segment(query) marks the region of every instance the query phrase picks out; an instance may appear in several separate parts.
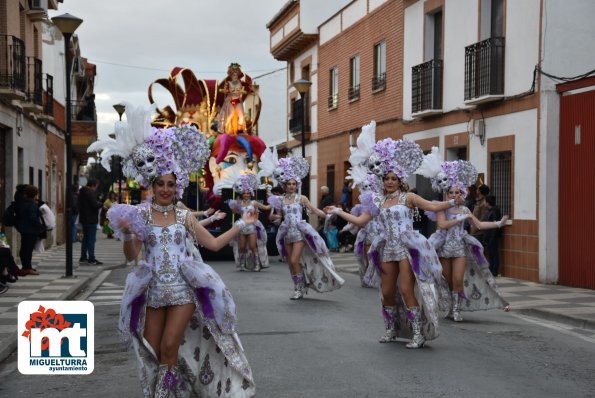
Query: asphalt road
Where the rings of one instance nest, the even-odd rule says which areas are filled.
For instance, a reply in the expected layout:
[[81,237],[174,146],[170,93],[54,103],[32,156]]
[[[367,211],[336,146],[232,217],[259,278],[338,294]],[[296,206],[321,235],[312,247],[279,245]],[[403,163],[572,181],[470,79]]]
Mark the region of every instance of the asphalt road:
[[[274,261],[273,267],[260,273],[239,273],[230,262],[212,263],[233,292],[238,309],[240,336],[255,376],[258,397],[276,398],[321,397],[326,398],[377,397],[595,397],[595,340],[582,335],[561,325],[497,311],[465,314],[465,322],[458,324],[447,321],[441,322],[441,336],[422,350],[406,350],[404,343],[380,344],[376,341],[383,331],[378,291],[360,288],[356,275],[343,274],[347,284],[338,291],[325,294],[310,293],[301,301],[289,301],[292,286],[286,265]],[[119,310],[119,300],[127,270],[113,270],[89,298],[95,305],[95,371],[89,376],[25,376],[16,371],[16,352],[0,366],[0,397],[142,397],[133,353],[124,351],[116,329]]]

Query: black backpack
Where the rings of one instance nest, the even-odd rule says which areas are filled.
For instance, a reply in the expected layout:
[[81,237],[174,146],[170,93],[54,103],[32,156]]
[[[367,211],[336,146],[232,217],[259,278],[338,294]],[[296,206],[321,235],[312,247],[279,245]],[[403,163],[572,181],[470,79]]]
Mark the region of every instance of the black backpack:
[[3,219],[3,224],[4,226],[13,227],[15,226],[17,219],[15,202],[14,201],[5,209]]

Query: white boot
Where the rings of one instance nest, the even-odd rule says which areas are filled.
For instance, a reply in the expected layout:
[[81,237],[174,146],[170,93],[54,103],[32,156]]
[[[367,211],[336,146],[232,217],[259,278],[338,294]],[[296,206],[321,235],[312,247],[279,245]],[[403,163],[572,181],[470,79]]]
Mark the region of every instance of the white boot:
[[421,312],[420,308],[414,307],[407,309],[407,315],[410,322],[412,328],[413,336],[411,343],[406,344],[406,348],[416,349],[424,346],[425,342],[425,338],[423,335],[421,330],[422,326],[422,321]]
[[397,336],[397,332],[395,326],[396,319],[397,315],[397,306],[383,306],[382,311],[385,327],[385,333],[379,338],[379,342],[382,343],[394,342]]

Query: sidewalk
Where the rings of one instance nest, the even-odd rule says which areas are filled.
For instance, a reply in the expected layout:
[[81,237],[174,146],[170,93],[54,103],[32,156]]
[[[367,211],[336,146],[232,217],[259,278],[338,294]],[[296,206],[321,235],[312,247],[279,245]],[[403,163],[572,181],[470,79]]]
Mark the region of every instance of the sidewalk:
[[81,243],[73,243],[73,278],[64,278],[65,272],[65,245],[55,246],[42,253],[34,252],[33,265],[41,275],[20,277],[16,283],[9,284],[9,290],[0,297],[0,362],[10,355],[17,347],[17,333],[18,305],[21,301],[30,300],[68,300],[77,296],[95,278],[104,270],[116,268],[123,265],[125,261],[122,249],[122,242],[107,238],[102,234],[98,232],[95,250],[96,258],[105,264],[99,266],[79,265],[78,260],[80,256]]
[[[595,290],[582,289],[558,285],[549,285],[503,277],[497,277],[496,282],[502,295],[510,304],[512,311],[569,325],[576,328],[595,330]],[[353,252],[347,253],[331,253],[331,257],[336,268],[340,271],[358,274],[358,268]]]

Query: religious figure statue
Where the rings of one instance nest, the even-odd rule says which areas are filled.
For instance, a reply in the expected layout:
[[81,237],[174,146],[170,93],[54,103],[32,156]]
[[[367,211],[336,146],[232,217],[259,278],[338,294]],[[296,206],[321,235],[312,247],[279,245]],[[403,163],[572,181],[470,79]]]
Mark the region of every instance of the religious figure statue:
[[244,81],[241,80],[244,75],[240,68],[240,64],[232,63],[228,68],[227,76],[219,87],[219,92],[223,93],[225,97],[219,113],[219,119],[218,128],[220,133],[236,134],[243,133],[247,130],[243,104],[246,95],[252,91],[251,79],[247,75]]

